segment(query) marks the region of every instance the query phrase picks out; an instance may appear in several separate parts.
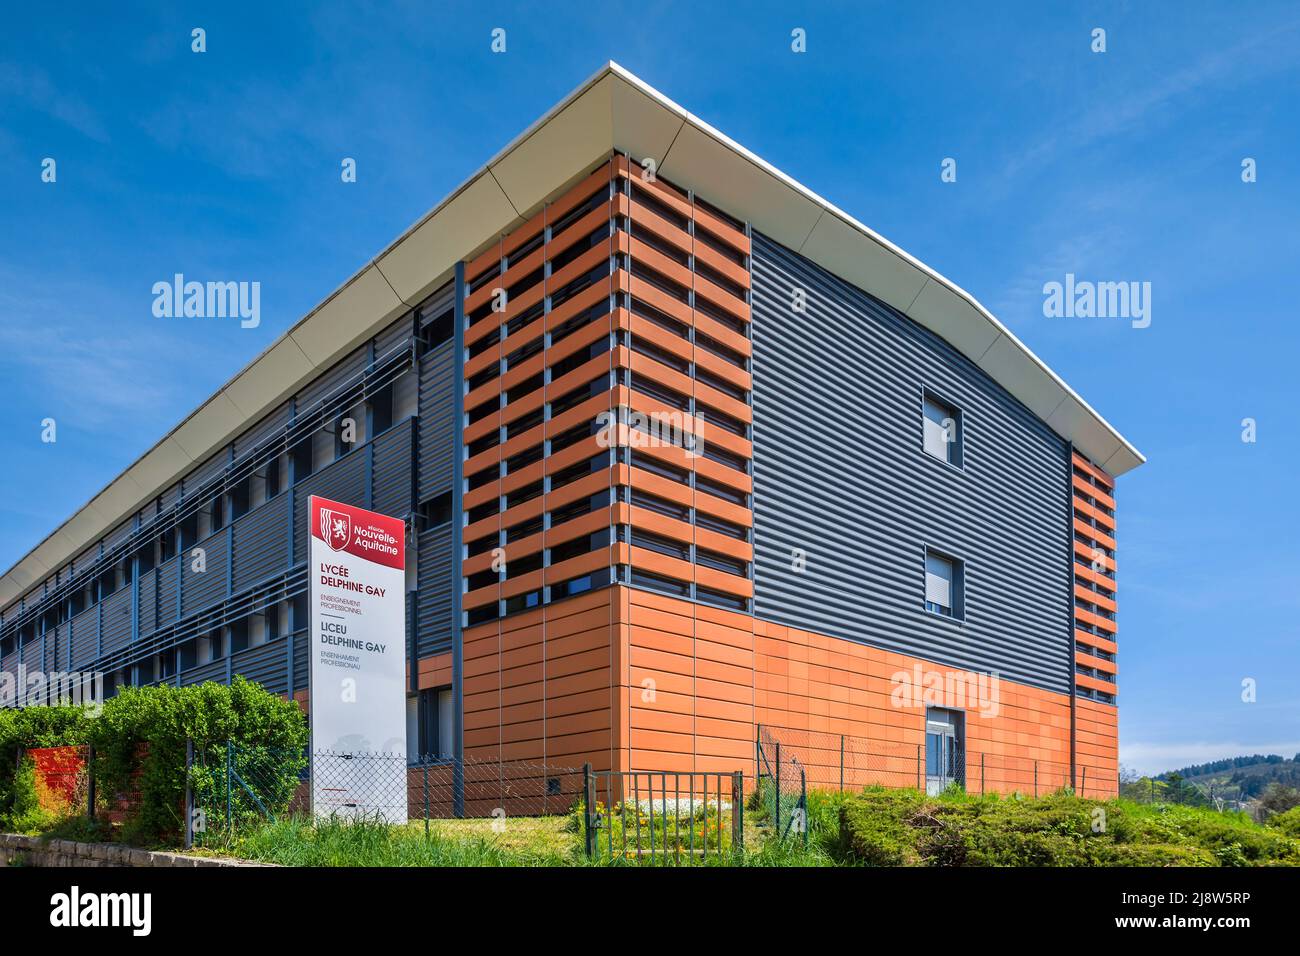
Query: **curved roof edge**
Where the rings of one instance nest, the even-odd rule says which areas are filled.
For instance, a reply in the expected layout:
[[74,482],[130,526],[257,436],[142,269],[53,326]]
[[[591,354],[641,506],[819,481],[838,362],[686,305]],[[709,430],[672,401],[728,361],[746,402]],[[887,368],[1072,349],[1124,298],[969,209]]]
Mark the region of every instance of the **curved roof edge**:
[[703,121],[611,60],[544,114],[273,343],[0,577],[0,606],[6,605],[78,554],[307,381],[449,280],[454,266],[518,224],[616,148],[638,158],[654,157],[659,174],[688,188],[847,281],[885,301],[949,341],[1091,460],[1116,477],[1145,462],[1144,456],[968,292]]

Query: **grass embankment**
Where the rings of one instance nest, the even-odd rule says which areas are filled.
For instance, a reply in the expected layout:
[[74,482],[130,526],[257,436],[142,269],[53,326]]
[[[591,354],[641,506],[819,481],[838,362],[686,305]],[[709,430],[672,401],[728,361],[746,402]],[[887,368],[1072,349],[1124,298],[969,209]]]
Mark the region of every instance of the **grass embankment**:
[[1062,794],[1030,799],[966,795],[957,790],[930,798],[915,791],[873,789],[841,800],[839,810],[838,845],[831,852],[845,863],[892,866],[1231,866],[1300,865],[1300,814],[1292,811],[1274,818],[1271,824],[1263,827],[1242,814],[1179,806],[1137,804],[1126,800],[1098,801]]
[[[661,847],[653,858],[645,848],[639,857],[610,858],[603,841],[597,859],[589,860],[584,856],[579,813],[567,816],[516,818],[494,827],[491,819],[432,820],[427,833],[422,821],[394,827],[375,822],[282,820],[241,833],[227,845],[212,848],[209,852],[287,866],[477,866],[494,867],[533,866],[688,865],[691,860],[685,844],[665,857]],[[834,865],[818,841],[805,850],[797,840],[784,843],[770,839],[761,819],[746,826],[745,853],[733,856],[729,846],[720,854],[714,845],[707,856],[697,849],[694,864],[713,866],[771,866]],[[642,846],[648,848],[649,821]],[[833,824],[833,814],[823,818]]]
[[[809,792],[807,812],[808,835],[792,834],[784,841],[773,838],[766,808],[753,801],[746,810],[744,852],[695,857],[695,863],[716,866],[1223,866],[1300,865],[1300,807],[1274,817],[1264,826],[1244,815],[1183,806],[1088,800],[1065,794],[1028,798],[965,795],[957,789],[933,798],[912,790],[875,789],[853,794]],[[547,867],[687,864],[687,855],[611,859],[604,851],[592,862],[583,855],[580,811],[566,816],[515,818],[501,824],[491,819],[431,820],[427,835],[422,821],[394,827],[374,822],[320,822],[286,819],[245,830],[200,852],[291,866],[404,866]],[[83,825],[63,827],[59,835],[75,839],[103,838],[100,829]]]

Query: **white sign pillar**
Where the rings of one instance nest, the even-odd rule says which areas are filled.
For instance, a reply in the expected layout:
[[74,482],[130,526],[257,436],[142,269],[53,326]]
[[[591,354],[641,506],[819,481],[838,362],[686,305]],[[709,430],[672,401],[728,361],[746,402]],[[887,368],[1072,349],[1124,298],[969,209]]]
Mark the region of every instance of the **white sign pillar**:
[[403,824],[407,820],[405,526],[403,520],[311,495],[308,505],[310,597],[309,666],[312,751],[312,805],[315,816],[370,817]]

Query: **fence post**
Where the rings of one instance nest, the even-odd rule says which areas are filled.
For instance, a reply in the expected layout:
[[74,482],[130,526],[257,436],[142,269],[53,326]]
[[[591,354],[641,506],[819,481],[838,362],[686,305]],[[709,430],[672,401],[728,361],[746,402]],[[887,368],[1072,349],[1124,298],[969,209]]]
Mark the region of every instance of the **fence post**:
[[95,818],[96,790],[94,771],[95,750],[92,744],[87,749],[87,776],[88,780],[87,809],[87,816],[92,822]]
[[980,791],[981,795],[985,795],[985,753],[981,751],[980,758]]
[[595,792],[594,777],[591,764],[588,762],[583,765],[584,787],[584,830],[585,852],[588,858],[593,857],[595,848],[595,830],[593,824],[594,796]]
[[192,772],[194,751],[192,738],[187,738],[186,745],[186,763],[185,810],[186,817],[185,826],[185,841],[184,845],[187,850],[193,848],[194,797],[192,785]]
[[226,747],[226,771],[225,775],[226,789],[226,823],[228,836],[233,829],[232,784],[233,760],[233,742],[228,739]]
[[923,745],[918,743],[916,753],[916,764],[917,790],[924,791],[922,776],[922,755]]
[[1034,796],[1038,797],[1038,760],[1034,759]]
[[840,770],[839,789],[842,793],[844,789],[844,767],[845,745],[845,737],[842,733],[840,736]]
[[774,815],[775,831],[779,838],[781,834],[780,807],[781,799],[781,746],[778,740],[775,745],[775,755],[776,761],[774,787],[775,814]]
[[808,845],[808,833],[809,829],[808,808],[806,796],[807,792],[806,783],[806,771],[802,768],[800,772],[801,780],[801,797],[800,801],[802,817],[801,822],[801,826],[803,833],[803,846],[805,850]]
[[1087,766],[1085,765],[1082,769],[1082,784],[1080,796],[1086,798],[1087,780]]
[[[732,774],[732,852],[737,855],[743,851],[743,771],[738,770]],[[692,833],[694,828],[694,821],[692,817],[691,823]]]
[[429,820],[430,812],[429,787],[429,766],[426,758],[424,762],[423,773],[424,805],[424,826],[426,840],[429,836],[430,826]]

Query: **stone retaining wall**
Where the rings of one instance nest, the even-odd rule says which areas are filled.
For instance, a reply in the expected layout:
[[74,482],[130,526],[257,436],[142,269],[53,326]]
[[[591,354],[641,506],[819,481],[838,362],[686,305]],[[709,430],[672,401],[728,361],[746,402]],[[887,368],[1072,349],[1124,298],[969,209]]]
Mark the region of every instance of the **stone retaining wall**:
[[231,858],[204,857],[168,852],[152,851],[111,843],[85,843],[60,839],[47,840],[39,837],[0,833],[0,866],[83,867],[233,867],[265,865]]

